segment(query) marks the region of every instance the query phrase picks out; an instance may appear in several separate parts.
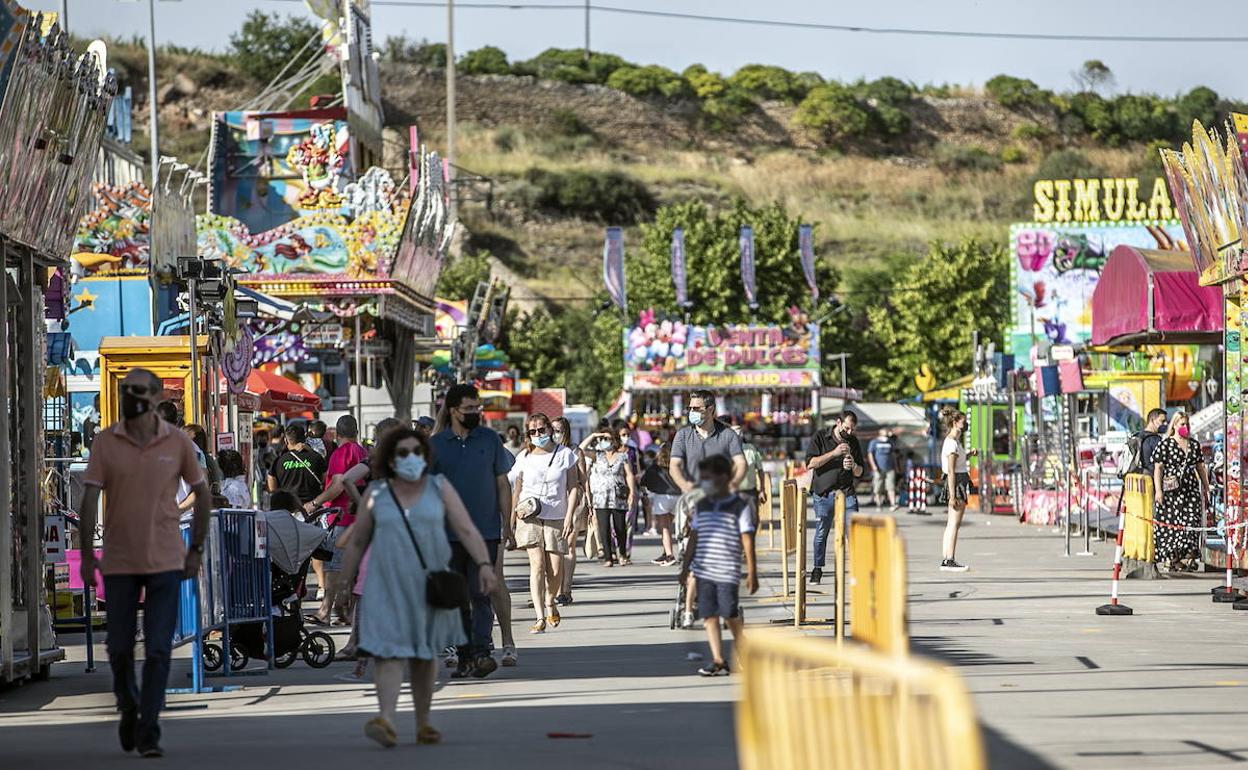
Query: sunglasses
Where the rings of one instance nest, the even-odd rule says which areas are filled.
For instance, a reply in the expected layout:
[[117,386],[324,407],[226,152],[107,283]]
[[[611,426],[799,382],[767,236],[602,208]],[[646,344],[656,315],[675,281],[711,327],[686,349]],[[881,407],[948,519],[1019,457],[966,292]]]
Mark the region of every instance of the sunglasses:
[[710,408],[706,406],[689,406],[687,411],[702,412],[706,411]]
[[455,408],[463,414],[476,414],[481,412],[481,407],[469,408],[461,408]]
[[396,448],[395,454],[397,458],[405,458],[412,454],[421,454],[420,450],[416,449],[412,449],[405,447]]
[[534,429],[528,430],[527,435],[531,437],[535,437],[543,435],[547,432],[547,428],[540,428],[538,429]]
[[121,393],[133,396],[148,397],[152,395],[148,387],[144,385],[139,385],[123,383],[118,387]]

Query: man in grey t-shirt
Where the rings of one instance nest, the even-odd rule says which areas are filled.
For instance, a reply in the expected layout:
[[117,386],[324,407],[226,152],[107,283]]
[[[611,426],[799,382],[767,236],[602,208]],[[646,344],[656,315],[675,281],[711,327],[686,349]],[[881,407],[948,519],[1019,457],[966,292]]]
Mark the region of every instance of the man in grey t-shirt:
[[697,390],[690,395],[688,410],[689,425],[681,428],[672,440],[670,474],[677,485],[686,493],[697,486],[696,474],[701,461],[708,456],[721,455],[729,459],[733,467],[731,487],[734,491],[744,478],[747,466],[741,438],[726,425],[716,419],[716,404],[714,394],[708,390]]

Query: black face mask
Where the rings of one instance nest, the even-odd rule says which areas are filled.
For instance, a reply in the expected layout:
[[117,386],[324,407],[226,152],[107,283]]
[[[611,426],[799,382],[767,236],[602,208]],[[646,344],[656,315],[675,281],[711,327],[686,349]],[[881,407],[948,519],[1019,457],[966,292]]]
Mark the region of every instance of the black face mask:
[[132,394],[123,392],[120,399],[121,412],[125,419],[135,419],[145,414],[151,410],[151,404],[149,400],[136,396]]
[[465,429],[472,430],[478,427],[481,421],[481,415],[478,413],[466,413],[460,415],[461,422]]

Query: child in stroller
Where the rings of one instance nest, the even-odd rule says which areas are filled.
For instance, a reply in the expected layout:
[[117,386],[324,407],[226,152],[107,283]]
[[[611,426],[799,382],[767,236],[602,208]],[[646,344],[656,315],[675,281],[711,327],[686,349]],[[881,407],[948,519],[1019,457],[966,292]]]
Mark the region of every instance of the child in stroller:
[[[301,511],[297,501],[288,491],[273,492],[270,503],[275,510],[257,513],[257,518],[266,524],[270,566],[274,656],[274,665],[279,668],[289,667],[300,655],[310,667],[323,668],[333,662],[336,650],[333,638],[323,631],[310,631],[305,627],[301,604],[311,557],[330,559],[332,555],[324,546],[327,534],[317,522],[326,514],[337,509],[321,509],[299,520],[291,511]],[[230,670],[241,670],[250,658],[266,658],[264,622],[239,624],[231,630]],[[221,663],[220,650],[210,651],[205,643],[205,667],[214,671]]]

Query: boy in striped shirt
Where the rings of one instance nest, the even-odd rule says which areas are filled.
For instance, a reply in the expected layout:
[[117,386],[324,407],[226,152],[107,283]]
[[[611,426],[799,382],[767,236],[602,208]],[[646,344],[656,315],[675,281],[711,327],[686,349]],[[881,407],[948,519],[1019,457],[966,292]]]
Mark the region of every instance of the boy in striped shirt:
[[723,657],[720,618],[725,619],[735,641],[741,639],[743,626],[739,605],[742,554],[746,561],[748,592],[753,595],[758,589],[754,544],[754,515],[750,503],[729,489],[733,471],[730,461],[722,455],[712,455],[699,462],[700,487],[706,495],[697,505],[689,526],[690,532],[680,579],[683,583],[691,571],[695,578],[698,614],[704,622],[713,661],[697,671],[702,676],[726,676],[731,672]]

